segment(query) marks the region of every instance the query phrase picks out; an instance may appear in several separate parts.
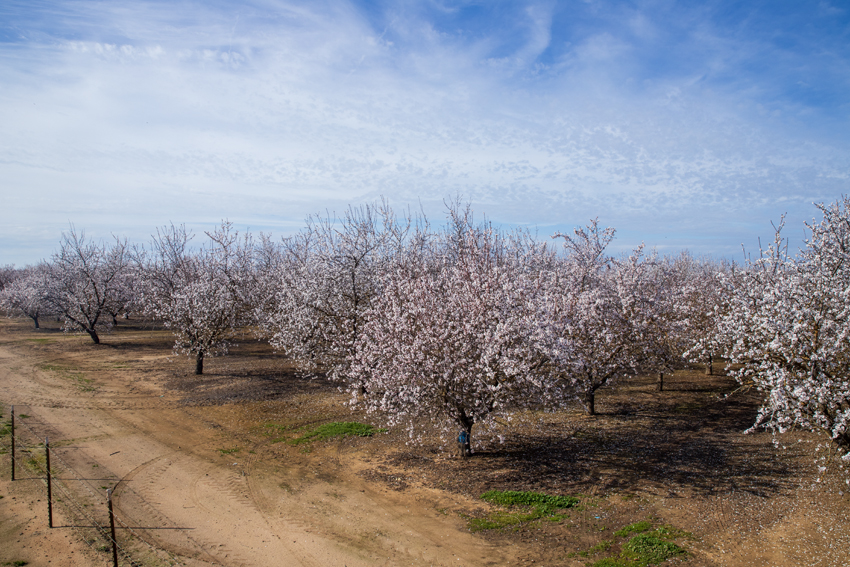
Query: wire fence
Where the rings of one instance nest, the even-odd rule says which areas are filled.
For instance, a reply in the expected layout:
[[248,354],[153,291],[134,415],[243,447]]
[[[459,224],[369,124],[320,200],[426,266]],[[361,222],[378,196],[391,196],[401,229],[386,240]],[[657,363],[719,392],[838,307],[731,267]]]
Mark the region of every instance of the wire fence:
[[[169,525],[139,526],[112,507],[112,491],[121,479],[108,474],[109,478],[89,478],[96,475],[81,474],[61,453],[74,448],[68,445],[56,447],[57,439],[50,439],[51,429],[48,424],[24,413],[15,414],[17,407],[13,405],[11,419],[4,424],[8,431],[8,447],[3,447],[10,453],[11,479],[18,481],[38,481],[46,486],[49,527],[72,529],[79,539],[100,555],[112,552],[113,567],[142,567],[187,565],[184,560],[154,541],[148,532],[154,529],[167,529],[181,532],[180,547],[188,549],[192,557],[201,558],[205,565],[219,565],[209,553],[182,528]],[[156,508],[127,485],[121,487],[121,492],[132,496],[132,501],[150,509]],[[60,511],[61,518],[58,522],[53,520],[53,509]],[[112,488],[98,484],[104,482],[113,484]]]

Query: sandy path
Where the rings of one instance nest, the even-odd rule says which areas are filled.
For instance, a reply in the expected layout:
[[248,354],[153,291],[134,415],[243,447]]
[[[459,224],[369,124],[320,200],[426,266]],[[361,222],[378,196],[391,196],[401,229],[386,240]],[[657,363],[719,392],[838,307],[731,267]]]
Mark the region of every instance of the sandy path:
[[[42,436],[50,436],[56,460],[72,472],[74,492],[98,506],[107,486],[114,486],[116,511],[124,524],[133,527],[136,534],[189,565],[276,565],[313,567],[323,565],[496,565],[513,563],[512,549],[495,548],[461,529],[457,519],[435,513],[435,505],[444,494],[411,491],[401,494],[374,488],[340,466],[330,475],[325,468],[264,461],[247,457],[217,460],[209,456],[221,442],[221,434],[198,416],[199,408],[181,408],[154,384],[107,379],[95,392],[84,392],[68,380],[38,369],[33,361],[0,344],[0,398],[30,415],[26,425]],[[68,534],[51,530],[44,538],[44,546],[60,536],[60,554]]]

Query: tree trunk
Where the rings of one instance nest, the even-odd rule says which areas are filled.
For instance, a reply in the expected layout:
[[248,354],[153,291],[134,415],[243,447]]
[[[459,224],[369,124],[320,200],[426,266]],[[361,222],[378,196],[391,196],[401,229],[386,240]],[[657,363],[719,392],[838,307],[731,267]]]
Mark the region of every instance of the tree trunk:
[[835,438],[833,440],[842,452],[850,452],[850,432],[846,431]]
[[90,336],[95,344],[100,344],[100,340],[96,330],[94,329],[88,330],[90,329],[86,329],[86,331]]
[[35,329],[40,329],[38,318],[37,314],[36,316],[30,316],[31,318],[34,322]]
[[713,359],[711,354],[709,354],[707,364],[705,370],[705,375],[709,376],[713,374]]
[[589,390],[584,393],[583,402],[587,415],[596,415],[595,410],[595,393],[593,390]]
[[198,375],[203,375],[203,364],[204,356],[203,352],[198,352],[196,357],[196,361],[195,374]]
[[658,379],[657,381],[656,390],[660,392],[663,391],[664,381],[664,374],[665,373],[662,372],[658,373]]

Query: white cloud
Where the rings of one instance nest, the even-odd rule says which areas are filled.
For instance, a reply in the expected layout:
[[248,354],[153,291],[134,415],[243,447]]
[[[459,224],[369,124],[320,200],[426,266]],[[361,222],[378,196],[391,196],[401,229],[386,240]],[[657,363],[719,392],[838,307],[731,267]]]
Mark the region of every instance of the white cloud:
[[[31,32],[38,39],[0,45],[0,173],[6,206],[0,236],[4,251],[20,245],[15,232],[43,222],[50,247],[68,221],[144,237],[163,222],[215,223],[224,216],[254,226],[293,225],[310,212],[385,195],[400,204],[423,202],[437,212],[444,197],[462,193],[500,222],[568,226],[598,215],[630,237],[659,236],[659,226],[670,226],[678,244],[727,252],[741,240],[752,239],[750,223],[765,227],[785,209],[808,218],[812,200],[830,200],[847,188],[847,138],[824,138],[814,130],[796,129],[771,114],[779,107],[757,96],[770,86],[741,76],[724,83],[709,78],[734,72],[752,52],[767,49],[757,41],[738,41],[704,24],[693,28],[681,51],[706,53],[691,69],[662,72],[645,69],[665,34],[648,13],[632,12],[622,28],[589,28],[572,38],[566,54],[541,64],[542,53],[562,48],[564,38],[553,36],[555,4],[529,6],[516,26],[517,39],[509,50],[494,36],[467,37],[442,30],[415,10],[391,13],[377,26],[352,5],[272,2],[237,6],[219,12],[205,5],[82,3],[59,19],[80,26],[75,38]],[[802,114],[804,104],[782,112]]]

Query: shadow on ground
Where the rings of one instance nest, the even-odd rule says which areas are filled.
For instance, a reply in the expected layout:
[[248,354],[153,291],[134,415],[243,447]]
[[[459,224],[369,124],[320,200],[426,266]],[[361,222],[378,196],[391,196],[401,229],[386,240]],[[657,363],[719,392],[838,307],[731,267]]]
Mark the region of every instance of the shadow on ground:
[[387,459],[387,464],[424,473],[433,485],[475,497],[488,490],[530,490],[554,494],[654,492],[666,497],[705,496],[736,491],[748,492],[755,496],[766,497],[795,488],[799,482],[798,460],[786,450],[779,459],[769,434],[742,435],[754,422],[759,400],[755,393],[738,393],[727,399],[705,394],[734,389],[734,382],[724,377],[698,377],[696,384],[690,381],[671,384],[670,391],[653,393],[650,381],[607,393],[599,415],[590,418],[579,411],[542,415],[537,423],[505,429],[504,444],[485,442],[471,459],[438,459],[439,449],[433,446],[400,451]]

